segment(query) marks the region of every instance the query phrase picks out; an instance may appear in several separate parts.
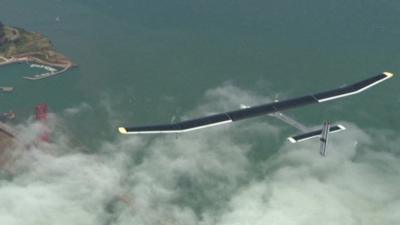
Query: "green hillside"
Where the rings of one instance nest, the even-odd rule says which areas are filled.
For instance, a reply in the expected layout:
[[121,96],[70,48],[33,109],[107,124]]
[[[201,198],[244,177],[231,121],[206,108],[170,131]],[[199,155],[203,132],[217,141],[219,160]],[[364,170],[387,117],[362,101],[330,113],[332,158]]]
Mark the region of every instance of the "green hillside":
[[46,38],[42,35],[38,33],[34,32],[29,32],[25,30],[20,28],[16,28],[3,25],[0,21],[0,56],[9,57],[22,54],[38,52],[42,53],[44,52],[51,51],[53,48],[50,40]]

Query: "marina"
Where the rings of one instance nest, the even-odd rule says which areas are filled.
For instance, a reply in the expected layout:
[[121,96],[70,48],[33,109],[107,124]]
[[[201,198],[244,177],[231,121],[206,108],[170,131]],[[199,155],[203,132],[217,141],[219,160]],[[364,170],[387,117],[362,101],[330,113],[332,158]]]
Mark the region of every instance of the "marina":
[[[19,57],[14,57],[8,58],[0,56],[0,66],[11,65],[9,64],[20,63],[26,63],[33,62],[35,63],[30,65],[31,68],[37,68],[46,70],[47,72],[30,76],[25,76],[22,78],[29,80],[39,80],[47,78],[58,75],[66,71],[72,67],[72,63],[70,62],[65,62],[65,64],[57,64],[44,62],[41,60],[34,57],[25,56]],[[11,92],[14,90],[13,87],[0,87],[0,91],[3,92]],[[59,67],[63,69],[59,70],[54,67]],[[37,63],[39,64],[34,64]]]
[[35,68],[33,67],[42,68],[48,71],[48,72],[40,74],[38,74],[31,76],[25,76],[22,78],[29,80],[39,80],[47,78],[58,75],[64,72],[70,68],[70,66],[66,66],[64,69],[60,70],[58,70],[52,67],[41,65],[33,64],[29,67]]
[[30,67],[33,68],[42,68],[50,72],[55,72],[58,70],[52,67],[43,65],[35,64],[31,64]]

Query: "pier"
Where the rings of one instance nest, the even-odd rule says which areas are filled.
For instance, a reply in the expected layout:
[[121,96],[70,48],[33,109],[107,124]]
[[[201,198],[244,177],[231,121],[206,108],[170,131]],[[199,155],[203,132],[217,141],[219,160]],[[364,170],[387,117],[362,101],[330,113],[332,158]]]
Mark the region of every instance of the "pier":
[[[30,54],[35,54],[33,53],[27,53],[25,54],[9,58],[4,57],[0,55],[0,66],[3,66],[16,63],[23,63],[21,62],[30,63],[28,62],[34,63],[38,63],[36,64],[31,64],[30,67],[33,68],[42,68],[48,71],[47,72],[47,73],[38,74],[31,76],[25,76],[22,78],[29,80],[40,80],[46,78],[47,78],[58,75],[66,71],[72,67],[73,63],[67,60],[63,61],[64,60],[61,60],[57,63],[55,63],[44,61],[35,57],[30,56]],[[0,87],[0,90],[4,92],[8,92],[13,91],[13,88],[7,87]],[[56,67],[61,68],[63,69],[57,71]]]
[[64,69],[60,70],[59,71],[51,67],[40,65],[36,66],[32,66],[37,64],[32,64],[31,67],[38,67],[46,69],[48,71],[47,73],[32,75],[34,76],[27,76],[23,77],[24,79],[31,80],[38,80],[54,76],[58,75],[66,71],[71,67],[67,66]]

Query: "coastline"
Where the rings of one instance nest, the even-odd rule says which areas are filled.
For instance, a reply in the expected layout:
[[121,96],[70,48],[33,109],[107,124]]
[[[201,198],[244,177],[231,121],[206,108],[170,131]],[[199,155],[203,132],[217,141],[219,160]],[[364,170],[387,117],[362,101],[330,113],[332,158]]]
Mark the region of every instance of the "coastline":
[[39,33],[27,31],[21,28],[6,26],[0,22],[0,67],[3,66],[18,63],[35,63],[50,67],[55,67],[49,70],[45,67],[41,67],[47,70],[45,73],[24,77],[25,79],[34,80],[42,79],[61,74],[65,72],[76,65],[64,55],[56,51],[51,41],[47,38]]
[[0,56],[1,61],[0,62],[0,67],[3,66],[10,65],[18,63],[37,63],[43,65],[59,68],[61,68],[61,70],[53,71],[55,72],[41,74],[32,76],[27,76],[23,77],[24,79],[33,80],[38,80],[62,74],[73,67],[78,66],[69,60],[64,57],[63,58],[53,62],[43,60],[33,56],[34,55],[42,54],[39,52],[32,52],[30,53],[26,53],[14,56],[8,58],[3,56]]

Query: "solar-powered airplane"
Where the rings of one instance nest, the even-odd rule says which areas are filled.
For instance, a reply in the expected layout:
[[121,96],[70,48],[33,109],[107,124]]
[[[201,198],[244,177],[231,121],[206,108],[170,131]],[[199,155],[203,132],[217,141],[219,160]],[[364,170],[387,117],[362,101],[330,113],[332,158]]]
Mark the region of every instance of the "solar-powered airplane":
[[143,134],[166,133],[180,133],[187,132],[209,127],[226,124],[240,120],[265,115],[270,115],[278,118],[302,131],[304,133],[288,138],[290,142],[295,143],[317,137],[320,137],[321,145],[320,152],[321,156],[325,156],[328,133],[340,132],[346,128],[341,125],[332,125],[328,122],[324,122],[322,129],[314,130],[310,130],[291,118],[283,114],[282,111],[315,103],[320,103],[352,95],[357,94],[387,79],[391,78],[393,74],[389,72],[383,72],[383,73],[361,81],[334,89],[318,93],[270,103],[250,107],[246,106],[234,111],[220,113],[183,121],[175,123],[144,126],[126,127],[118,127],[119,132],[123,134]]

